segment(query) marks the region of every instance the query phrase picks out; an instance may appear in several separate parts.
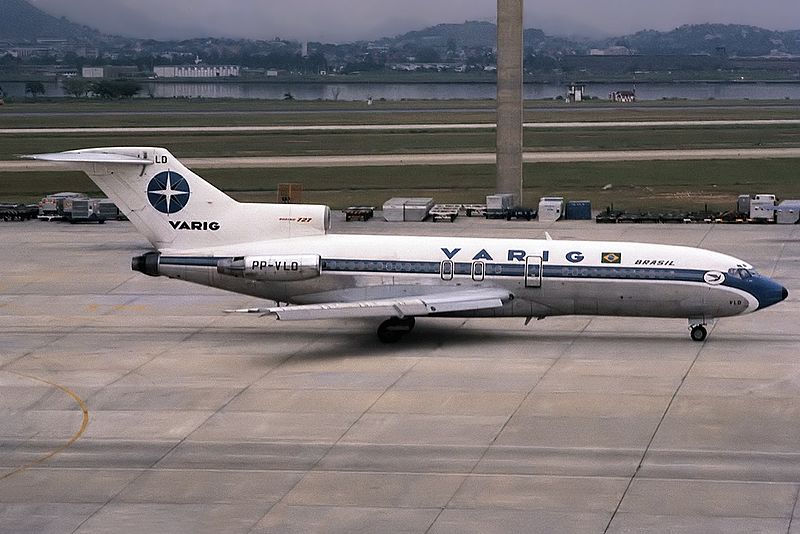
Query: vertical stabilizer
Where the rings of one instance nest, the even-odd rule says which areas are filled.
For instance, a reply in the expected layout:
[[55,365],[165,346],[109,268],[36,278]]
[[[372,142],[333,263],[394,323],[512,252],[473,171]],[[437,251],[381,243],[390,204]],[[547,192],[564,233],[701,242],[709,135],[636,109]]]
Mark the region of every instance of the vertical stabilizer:
[[302,205],[239,203],[194,173],[163,148],[120,147],[116,148],[98,148],[29,156],[34,159],[68,164],[85,172],[158,250],[212,250],[218,246],[254,241],[324,234],[329,225],[329,209],[324,206]]

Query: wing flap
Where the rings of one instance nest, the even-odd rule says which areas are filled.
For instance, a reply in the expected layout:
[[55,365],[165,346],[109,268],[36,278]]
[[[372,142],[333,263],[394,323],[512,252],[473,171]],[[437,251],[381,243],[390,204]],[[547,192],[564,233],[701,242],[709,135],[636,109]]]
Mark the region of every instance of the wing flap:
[[365,301],[324,303],[266,308],[253,308],[231,311],[245,313],[258,313],[274,315],[280,320],[302,320],[348,318],[421,316],[433,314],[494,308],[500,307],[514,296],[509,291],[498,289],[481,289],[475,290],[455,291],[451,293]]

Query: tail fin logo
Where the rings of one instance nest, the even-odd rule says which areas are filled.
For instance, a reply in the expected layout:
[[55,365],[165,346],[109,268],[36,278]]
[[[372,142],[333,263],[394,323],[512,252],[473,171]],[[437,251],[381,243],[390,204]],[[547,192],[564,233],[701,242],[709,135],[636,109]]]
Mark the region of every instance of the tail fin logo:
[[154,176],[149,183],[147,189],[147,196],[149,201],[154,208],[160,212],[167,214],[177,213],[187,205],[190,195],[189,185],[183,176],[175,172],[169,171],[164,171]]

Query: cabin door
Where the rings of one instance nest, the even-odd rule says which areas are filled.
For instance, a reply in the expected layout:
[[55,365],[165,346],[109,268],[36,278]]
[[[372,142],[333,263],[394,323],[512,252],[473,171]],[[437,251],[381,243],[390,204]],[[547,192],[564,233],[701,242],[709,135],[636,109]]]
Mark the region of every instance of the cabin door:
[[542,256],[527,256],[525,263],[525,271],[524,275],[525,279],[525,287],[537,288],[542,286]]

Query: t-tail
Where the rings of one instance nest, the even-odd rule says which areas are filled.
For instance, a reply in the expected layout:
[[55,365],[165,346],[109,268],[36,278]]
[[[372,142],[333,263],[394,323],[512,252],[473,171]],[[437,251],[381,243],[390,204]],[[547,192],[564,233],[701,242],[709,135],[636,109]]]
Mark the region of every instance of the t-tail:
[[61,163],[84,171],[151,243],[157,250],[174,252],[211,251],[217,246],[266,240],[325,234],[330,226],[330,212],[327,206],[292,204],[241,203],[230,197],[187,168],[164,148],[144,147],[119,147],[86,149],[55,153],[24,156],[33,159]]

